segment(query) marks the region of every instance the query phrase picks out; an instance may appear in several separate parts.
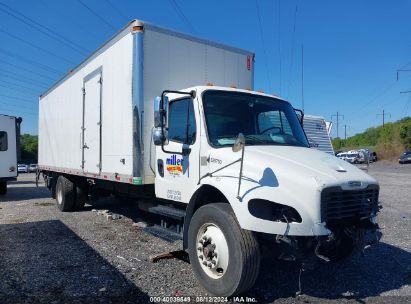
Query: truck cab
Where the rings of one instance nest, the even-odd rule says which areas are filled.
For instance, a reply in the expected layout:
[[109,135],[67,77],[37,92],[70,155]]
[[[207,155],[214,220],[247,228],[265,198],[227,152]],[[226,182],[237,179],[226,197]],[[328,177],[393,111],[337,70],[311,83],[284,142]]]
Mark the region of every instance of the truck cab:
[[353,252],[356,247],[364,247],[366,231],[377,231],[376,216],[379,209],[378,202],[379,187],[377,181],[356,167],[332,155],[310,148],[299,117],[290,103],[278,97],[257,92],[223,87],[201,86],[179,91],[166,91],[155,100],[153,141],[155,145],[155,194],[157,198],[188,204],[184,226],[184,245],[189,253],[192,266],[197,277],[206,288],[217,294],[235,294],[254,283],[259,261],[259,235],[267,234],[273,236],[277,244],[287,245],[296,251],[290,255],[294,259],[309,260],[314,257],[328,261],[334,261],[344,258]]

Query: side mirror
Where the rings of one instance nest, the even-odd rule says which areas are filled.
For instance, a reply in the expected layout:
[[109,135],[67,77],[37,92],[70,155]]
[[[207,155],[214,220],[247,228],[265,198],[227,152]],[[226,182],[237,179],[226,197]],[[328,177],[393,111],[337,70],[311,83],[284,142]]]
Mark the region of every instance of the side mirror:
[[245,138],[243,134],[241,133],[239,133],[232,148],[233,153],[234,152],[237,152],[241,150],[242,150],[245,145]]
[[153,130],[152,137],[154,145],[159,146],[168,144],[168,132],[167,130],[163,130],[163,133],[161,128],[154,128]]
[[152,136],[154,145],[168,145],[168,130],[167,132],[168,123],[167,119],[168,115],[168,108],[169,102],[168,97],[164,96],[162,98],[157,96],[154,100],[154,128]]
[[154,100],[154,127],[156,128],[160,128],[161,126],[161,116],[160,109],[161,97],[157,96]]
[[304,114],[304,112],[302,110],[298,109],[294,109],[295,113],[296,111],[297,118],[298,118],[301,125],[302,126],[303,126]]
[[168,97],[163,95],[163,96],[160,108],[160,113],[162,113],[163,123],[163,128],[168,129],[168,115],[169,105],[169,101]]
[[161,97],[157,96],[154,100],[154,125],[156,128],[160,127],[167,128],[168,126],[168,116],[169,100],[167,96],[163,96],[163,100]]

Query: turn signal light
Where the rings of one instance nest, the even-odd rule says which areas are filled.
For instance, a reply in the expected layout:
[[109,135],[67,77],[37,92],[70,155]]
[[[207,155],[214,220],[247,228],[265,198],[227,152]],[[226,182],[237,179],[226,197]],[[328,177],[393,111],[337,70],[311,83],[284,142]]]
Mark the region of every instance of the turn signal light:
[[133,26],[131,30],[133,33],[136,32],[143,32],[144,29],[143,26]]

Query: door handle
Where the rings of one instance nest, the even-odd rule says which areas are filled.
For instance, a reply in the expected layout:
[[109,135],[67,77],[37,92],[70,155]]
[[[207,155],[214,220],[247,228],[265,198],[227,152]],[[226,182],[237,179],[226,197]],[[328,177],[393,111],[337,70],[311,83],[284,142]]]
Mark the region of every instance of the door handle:
[[162,159],[158,159],[157,162],[159,175],[162,177],[164,177],[164,163]]

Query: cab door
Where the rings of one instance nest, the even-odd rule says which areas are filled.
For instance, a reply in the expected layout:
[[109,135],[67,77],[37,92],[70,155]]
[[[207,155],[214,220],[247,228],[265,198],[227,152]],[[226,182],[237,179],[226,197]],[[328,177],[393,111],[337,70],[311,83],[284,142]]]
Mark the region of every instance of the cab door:
[[[182,98],[170,101],[169,105],[168,126],[168,135],[169,143],[164,145],[164,149],[160,146],[156,146],[156,169],[155,192],[157,197],[177,201],[188,203],[197,186],[199,178],[199,150],[200,143],[198,131],[199,129],[198,120],[198,110],[192,98]],[[182,153],[183,149],[187,153]]]

